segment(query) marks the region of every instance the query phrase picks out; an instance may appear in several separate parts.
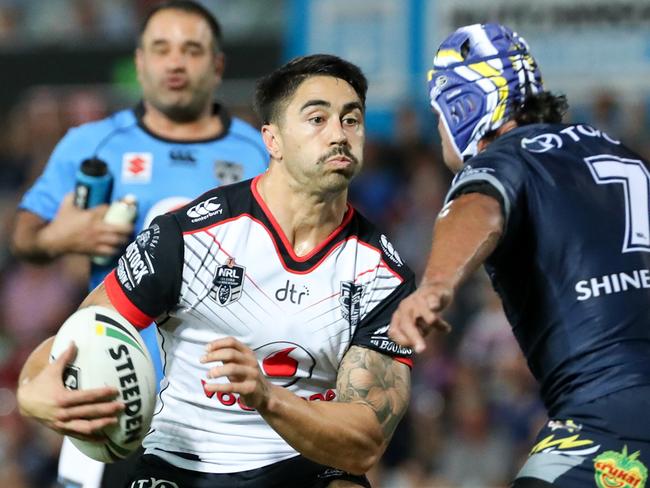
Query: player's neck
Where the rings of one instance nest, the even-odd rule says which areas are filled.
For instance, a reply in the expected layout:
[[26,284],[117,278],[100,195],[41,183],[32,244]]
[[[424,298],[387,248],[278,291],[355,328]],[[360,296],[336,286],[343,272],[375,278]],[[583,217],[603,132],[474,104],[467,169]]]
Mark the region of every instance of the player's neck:
[[286,236],[296,255],[303,256],[308,254],[325,240],[342,222],[347,210],[347,190],[334,195],[311,192],[289,178],[280,170],[272,165],[269,169],[257,182],[257,191]]
[[167,139],[188,141],[197,140],[203,140],[216,137],[221,134],[224,128],[221,120],[218,116],[213,114],[212,107],[207,107],[201,115],[194,121],[180,123],[172,120],[154,107],[149,103],[145,101],[145,112],[142,118],[144,125],[153,133]]

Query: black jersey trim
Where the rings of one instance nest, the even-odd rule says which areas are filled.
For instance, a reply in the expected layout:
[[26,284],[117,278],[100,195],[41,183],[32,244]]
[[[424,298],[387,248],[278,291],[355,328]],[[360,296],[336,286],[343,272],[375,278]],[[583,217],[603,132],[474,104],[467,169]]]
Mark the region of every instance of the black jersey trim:
[[152,131],[144,124],[143,117],[146,110],[143,102],[141,101],[134,107],[133,111],[137,121],[137,125],[150,136],[156,139],[167,143],[178,144],[197,144],[217,141],[224,138],[229,135],[232,123],[232,119],[228,111],[220,104],[215,102],[213,105],[213,115],[215,115],[220,119],[223,126],[222,131],[218,134],[214,136],[202,139],[194,139],[190,140],[184,139],[173,139],[165,137]]

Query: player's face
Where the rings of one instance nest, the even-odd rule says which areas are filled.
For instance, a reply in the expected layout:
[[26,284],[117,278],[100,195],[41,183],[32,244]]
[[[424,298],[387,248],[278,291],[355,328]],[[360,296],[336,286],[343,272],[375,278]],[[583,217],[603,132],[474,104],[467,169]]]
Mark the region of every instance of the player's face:
[[317,191],[339,192],[347,188],[351,179],[359,172],[363,159],[363,146],[365,138],[364,116],[362,103],[352,86],[345,81],[329,76],[313,76],[302,82],[286,106],[282,118],[277,127],[279,132],[278,145],[282,162],[293,179],[307,188],[312,188]]
[[200,16],[180,10],[168,9],[157,12],[150,20],[142,36],[141,45],[136,52],[136,62],[138,77],[142,87],[144,99],[170,119],[179,122],[193,121],[210,112],[214,90],[220,82],[223,69],[223,55],[213,51],[213,38],[208,23]]
[[461,171],[463,166],[463,162],[454,149],[451,137],[446,129],[442,120],[442,116],[438,114],[438,130],[441,140],[443,159],[446,165],[453,173],[457,173]]

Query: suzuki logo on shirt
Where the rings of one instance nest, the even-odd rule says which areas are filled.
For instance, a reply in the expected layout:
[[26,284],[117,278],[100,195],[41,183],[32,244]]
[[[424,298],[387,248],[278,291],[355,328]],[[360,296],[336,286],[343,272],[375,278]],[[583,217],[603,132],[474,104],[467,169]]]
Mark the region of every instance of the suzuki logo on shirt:
[[123,153],[122,163],[121,180],[124,183],[150,183],[152,176],[153,157],[151,153]]
[[275,292],[275,296],[278,301],[283,302],[288,299],[292,304],[300,305],[302,299],[305,295],[309,296],[310,292],[308,288],[304,285],[300,288],[296,289],[296,285],[290,282],[290,280],[286,280],[285,286],[280,288]]

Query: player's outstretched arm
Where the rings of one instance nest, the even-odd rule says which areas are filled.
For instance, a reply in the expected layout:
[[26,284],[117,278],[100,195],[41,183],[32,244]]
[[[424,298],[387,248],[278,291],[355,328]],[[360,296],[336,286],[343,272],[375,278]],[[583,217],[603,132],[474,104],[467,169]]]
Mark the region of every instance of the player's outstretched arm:
[[54,219],[49,222],[29,211],[19,211],[16,216],[12,238],[12,250],[18,257],[33,262],[47,262],[62,255],[73,253],[92,255],[113,255],[127,242],[133,230],[132,225],[115,225],[102,221],[109,205],[102,205],[86,210],[75,207],[73,201],[73,194],[71,193],[64,198]]
[[[123,402],[114,400],[118,393],[117,389],[108,387],[88,390],[69,390],[64,387],[62,380],[65,365],[73,360],[77,350],[72,344],[55,362],[49,363],[49,357],[54,337],[51,337],[38,346],[30,355],[21,371],[17,393],[18,402],[21,414],[27,417],[31,417],[59,433],[87,440],[98,440],[103,438],[102,429],[117,422],[117,416],[124,408]],[[91,293],[83,302],[82,307],[94,304],[111,307],[102,285]]]
[[316,462],[356,474],[364,474],[379,460],[407,406],[410,393],[410,372],[408,366],[380,353],[356,346],[350,347],[339,368],[337,383],[338,398],[336,402],[308,402],[286,389],[273,385],[265,378],[258,365],[254,352],[233,337],[212,342],[202,362],[223,361],[223,365],[210,369],[209,376],[213,378],[226,376],[230,383],[210,383],[205,386],[206,391],[238,393],[246,405],[257,409],[269,425],[300,453]]
[[504,222],[499,202],[493,197],[478,193],[469,193],[458,197],[443,208],[436,222],[432,247],[421,285],[415,292],[402,301],[393,315],[388,335],[396,342],[402,345],[414,348],[417,353],[425,349],[424,337],[432,329],[449,330],[449,326],[442,317],[442,313],[450,304],[458,287],[489,257],[496,247],[503,232]]

